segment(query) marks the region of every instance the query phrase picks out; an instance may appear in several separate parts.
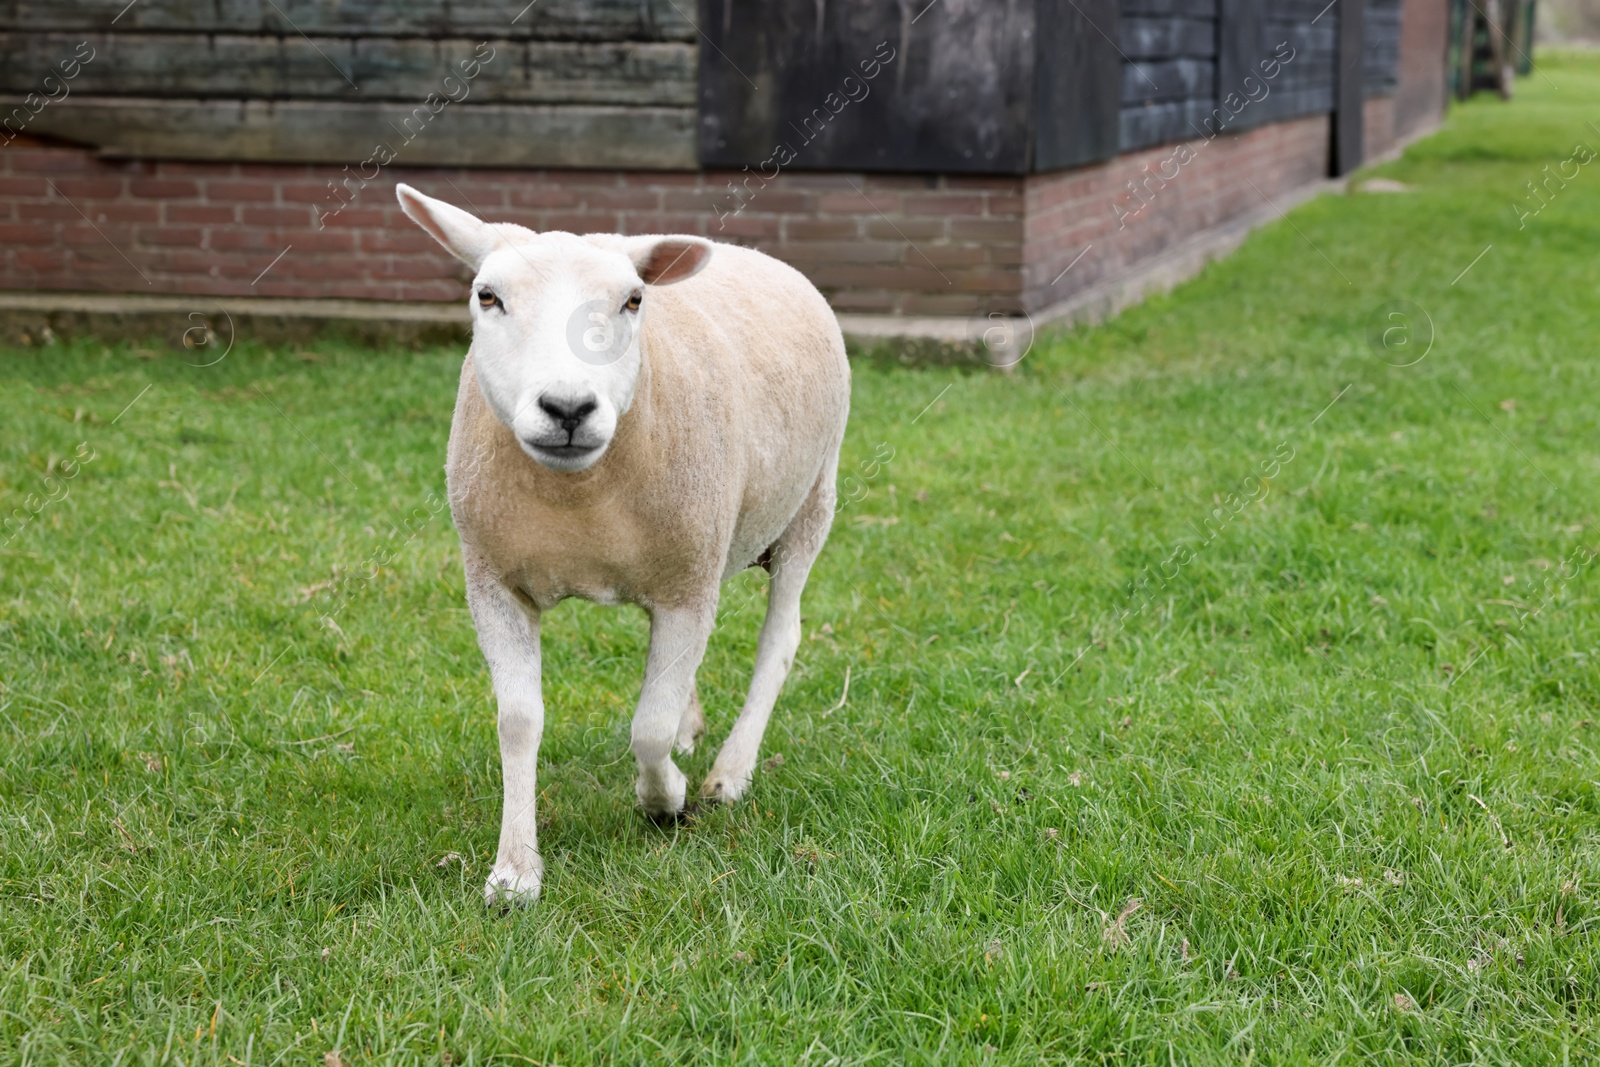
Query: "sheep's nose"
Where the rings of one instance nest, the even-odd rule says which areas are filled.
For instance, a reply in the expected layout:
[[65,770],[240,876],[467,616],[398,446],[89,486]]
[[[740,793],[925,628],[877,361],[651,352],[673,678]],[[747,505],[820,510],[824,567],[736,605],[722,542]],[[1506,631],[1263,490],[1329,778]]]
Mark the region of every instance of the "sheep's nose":
[[541,409],[570,434],[592,413],[597,409],[597,402],[592,395],[576,399],[557,397],[546,394],[539,398],[538,405]]

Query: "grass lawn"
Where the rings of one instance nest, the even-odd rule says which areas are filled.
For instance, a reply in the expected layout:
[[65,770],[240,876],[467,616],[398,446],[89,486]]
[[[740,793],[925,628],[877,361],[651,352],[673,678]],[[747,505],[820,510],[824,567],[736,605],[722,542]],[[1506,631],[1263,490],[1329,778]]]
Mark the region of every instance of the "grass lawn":
[[[1411,192],[1319,198],[1177,291],[1099,328],[1044,339],[1013,376],[858,366],[841,513],[807,593],[805,638],[748,801],[662,831],[635,811],[627,736],[645,654],[643,615],[571,602],[545,618],[547,728],[540,779],[544,896],[530,911],[489,912],[479,899],[498,834],[500,777],[490,687],[465,606],[455,534],[437,506],[460,352],[268,349],[244,339],[215,367],[98,342],[0,353],[0,514],[55,495],[0,551],[0,1064],[518,1063],[1567,1063],[1600,1055],[1600,726],[1593,546],[1600,542],[1600,374],[1594,330],[1600,282],[1600,172],[1588,166],[1520,229],[1511,202],[1582,143],[1600,147],[1600,58],[1548,55],[1509,106],[1487,98],[1453,110],[1446,130],[1378,170]],[[755,649],[760,583],[750,572],[731,584],[701,681],[712,741],[683,764],[697,784],[741,701]],[[1412,333],[1373,345],[1374,320],[1393,301],[1412,301]]]

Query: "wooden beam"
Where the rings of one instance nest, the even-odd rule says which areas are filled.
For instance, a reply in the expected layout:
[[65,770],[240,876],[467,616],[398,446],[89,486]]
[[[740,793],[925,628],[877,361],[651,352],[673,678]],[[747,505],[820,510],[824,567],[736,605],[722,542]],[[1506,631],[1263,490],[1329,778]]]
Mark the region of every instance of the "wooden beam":
[[[95,146],[106,156],[166,159],[211,159],[356,164],[371,157],[377,144],[390,146],[397,164],[645,169],[654,170],[694,169],[695,111],[690,108],[571,106],[447,105],[439,112],[390,104],[318,102],[196,101],[73,97],[46,107],[28,122],[25,131]],[[11,112],[21,98],[0,99],[0,117]]]
[[130,5],[124,0],[0,0],[0,24],[15,30],[137,33],[172,32],[368,37],[377,36],[455,36],[559,40],[697,40],[698,34],[684,13],[693,10],[690,0],[538,0],[525,8],[516,0],[339,0],[142,0]]
[[1363,116],[1366,78],[1365,71],[1364,27],[1365,0],[1337,0],[1337,60],[1334,91],[1333,140],[1331,159],[1331,174],[1337,178],[1360,167],[1363,157]]
[[[94,49],[94,60],[82,65],[69,87],[74,94],[105,96],[253,99],[304,99],[421,101],[430,93],[452,93],[469,103],[570,103],[692,107],[696,99],[696,50],[693,45],[679,42],[568,42],[397,38],[329,39],[317,44],[299,37],[151,34],[75,34],[0,32],[0,92],[25,93],[38,90],[43,76],[84,41]],[[460,73],[462,62],[471,62],[478,76],[466,83]],[[453,89],[441,85],[445,76],[454,76]],[[474,57],[493,56],[486,64]]]

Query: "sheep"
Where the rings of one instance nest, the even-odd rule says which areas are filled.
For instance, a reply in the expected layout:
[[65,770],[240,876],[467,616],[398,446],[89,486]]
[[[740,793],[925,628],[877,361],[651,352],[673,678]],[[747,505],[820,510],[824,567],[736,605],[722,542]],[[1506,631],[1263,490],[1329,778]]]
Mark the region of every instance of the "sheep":
[[835,514],[835,476],[849,409],[850,371],[839,325],[823,296],[797,270],[756,251],[690,236],[573,235],[489,222],[399,183],[397,196],[405,214],[475,271],[470,300],[474,334],[463,367],[447,452],[448,496],[463,555],[467,599],[496,697],[504,790],[499,846],[484,894],[489,903],[528,903],[538,898],[543,874],[535,826],[536,764],[544,720],[540,649],[540,615],[568,597],[642,607],[651,619],[645,675],[631,729],[638,803],[653,820],[672,820],[685,810],[688,784],[671,753],[692,751],[706,726],[694,679],[715,621],[721,583],[751,566],[763,565],[772,575],[748,697],[698,794],[708,802],[735,803],[750,784],[764,730],[801,640],[800,597]]

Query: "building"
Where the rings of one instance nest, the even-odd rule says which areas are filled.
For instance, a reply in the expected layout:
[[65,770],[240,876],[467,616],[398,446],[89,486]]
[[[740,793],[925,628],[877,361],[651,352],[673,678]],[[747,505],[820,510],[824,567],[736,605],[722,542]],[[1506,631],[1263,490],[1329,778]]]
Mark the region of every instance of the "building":
[[807,272],[859,337],[906,331],[957,339],[1002,314],[1054,319],[1130,292],[1130,279],[1177,276],[1314,188],[1437,124],[1446,102],[1447,0],[678,0],[104,0],[0,0],[0,304],[63,324],[94,307],[175,311],[196,296],[241,313],[464,321],[464,271],[399,213],[391,187],[399,179],[487,216],[543,230],[695,233],[761,247]]

